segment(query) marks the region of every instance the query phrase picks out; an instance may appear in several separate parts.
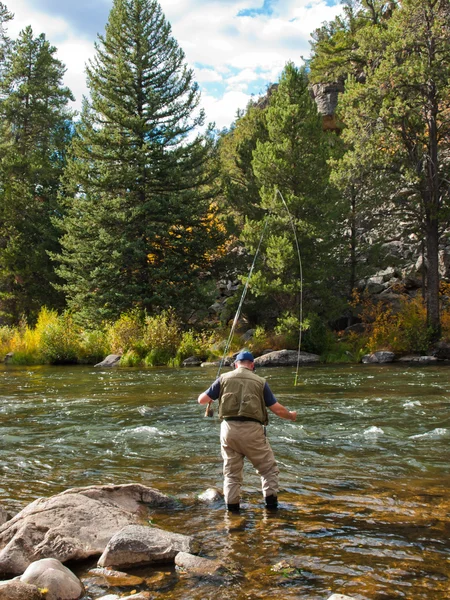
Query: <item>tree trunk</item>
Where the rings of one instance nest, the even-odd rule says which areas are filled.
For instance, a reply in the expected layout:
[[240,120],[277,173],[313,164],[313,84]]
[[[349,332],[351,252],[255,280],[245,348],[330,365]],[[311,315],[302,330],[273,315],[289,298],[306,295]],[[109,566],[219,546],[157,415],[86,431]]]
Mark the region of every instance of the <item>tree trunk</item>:
[[440,336],[440,322],[439,299],[439,267],[438,256],[439,244],[438,221],[436,217],[428,217],[426,225],[426,242],[428,266],[426,295],[427,309],[427,321],[428,325],[432,330],[432,338],[437,340]]

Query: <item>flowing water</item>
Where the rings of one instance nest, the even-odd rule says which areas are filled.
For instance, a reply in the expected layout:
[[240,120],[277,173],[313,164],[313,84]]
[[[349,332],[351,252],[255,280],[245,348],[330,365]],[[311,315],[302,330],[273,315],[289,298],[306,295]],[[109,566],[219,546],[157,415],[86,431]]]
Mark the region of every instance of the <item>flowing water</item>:
[[450,598],[450,466],[450,370],[444,366],[342,366],[306,367],[300,371],[300,384],[294,388],[294,369],[284,368],[260,370],[281,403],[299,412],[296,424],[273,417],[267,431],[280,467],[280,511],[268,514],[263,506],[259,480],[250,466],[246,466],[241,516],[227,515],[221,502],[208,507],[196,497],[208,488],[222,486],[218,418],[206,419],[195,398],[210,385],[216,374],[216,369],[122,369],[100,370],[89,367],[0,367],[0,503],[13,514],[37,497],[53,495],[67,488],[97,484],[138,482],[153,487],[177,499],[177,509],[154,512],[153,521],[159,527],[193,536],[202,543],[201,555],[223,561],[233,574],[227,578],[196,579],[169,567],[140,570],[132,588],[110,586],[89,573],[90,564],[77,572],[86,584],[89,598],[137,589],[151,590],[155,597],[174,599],[263,599],[270,598],[324,600],[334,593],[346,594],[358,600],[439,600]]

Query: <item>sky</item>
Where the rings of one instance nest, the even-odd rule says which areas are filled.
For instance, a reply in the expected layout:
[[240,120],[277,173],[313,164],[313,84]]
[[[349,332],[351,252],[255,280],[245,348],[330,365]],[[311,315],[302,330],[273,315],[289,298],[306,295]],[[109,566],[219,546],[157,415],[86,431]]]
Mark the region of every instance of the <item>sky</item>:
[[[230,127],[239,109],[244,109],[250,99],[263,95],[270,84],[276,82],[285,64],[290,60],[299,66],[310,53],[310,34],[324,22],[332,20],[341,10],[340,0],[160,0],[161,7],[172,28],[173,35],[184,52],[188,65],[194,69],[196,80],[200,88],[207,122],[214,122],[217,129]],[[94,46],[98,33],[103,34],[113,0],[2,0],[14,15],[14,20],[8,24],[8,34],[13,40],[24,27],[31,25],[35,36],[43,32],[51,44],[58,48],[57,56],[67,67],[64,83],[72,90],[76,99],[73,108],[79,111],[83,95],[88,95],[85,79],[85,65],[95,52]]]

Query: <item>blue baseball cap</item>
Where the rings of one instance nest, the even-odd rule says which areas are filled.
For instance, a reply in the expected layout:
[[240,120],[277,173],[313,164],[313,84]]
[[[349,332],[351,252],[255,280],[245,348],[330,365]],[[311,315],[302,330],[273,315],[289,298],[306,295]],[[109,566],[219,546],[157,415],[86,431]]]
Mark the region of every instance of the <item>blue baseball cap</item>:
[[254,362],[254,357],[251,352],[247,351],[243,351],[239,352],[235,359],[235,362],[242,361],[247,361]]

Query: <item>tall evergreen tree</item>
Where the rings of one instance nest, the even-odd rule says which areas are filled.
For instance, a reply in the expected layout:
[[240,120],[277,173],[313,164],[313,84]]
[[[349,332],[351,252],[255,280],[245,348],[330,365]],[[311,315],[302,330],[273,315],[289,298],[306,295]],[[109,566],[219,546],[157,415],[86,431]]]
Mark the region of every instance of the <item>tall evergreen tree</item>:
[[[9,48],[11,43],[6,31],[6,25],[9,21],[13,19],[13,14],[9,11],[7,7],[4,3],[0,2],[0,69],[2,69],[5,61],[6,54]],[[1,70],[0,73],[1,76]]]
[[66,105],[72,97],[70,90],[61,84],[66,67],[56,58],[56,48],[50,45],[43,33],[35,38],[31,27],[27,27],[13,44],[6,57],[1,83],[0,124],[0,312],[3,322],[15,322],[23,315],[33,320],[42,305],[59,308],[63,303],[63,298],[52,285],[57,279],[48,252],[58,250],[58,235],[52,223],[52,217],[58,210],[57,198],[70,132],[70,114]]
[[105,37],[99,36],[95,57],[87,68],[87,81],[92,100],[85,102],[73,147],[73,154],[65,178],[67,192],[70,197],[67,215],[61,223],[63,252],[60,258],[59,274],[67,281],[63,288],[73,309],[92,321],[114,318],[133,306],[152,313],[167,307],[190,308],[195,301],[199,274],[207,263],[207,252],[217,241],[209,201],[211,196],[210,173],[205,167],[212,149],[212,139],[195,131],[203,124],[204,114],[198,110],[199,92],[191,70],[186,66],[184,54],[171,34],[171,28],[156,0],[115,0],[107,23]]
[[394,210],[400,211],[407,220],[415,219],[424,241],[427,263],[426,292],[428,323],[437,337],[440,329],[439,298],[439,242],[443,231],[448,225],[448,212],[450,201],[449,142],[450,130],[450,5],[447,0],[404,0],[391,17],[386,27],[375,26],[361,31],[358,38],[359,48],[369,58],[364,84],[350,78],[341,102],[342,117],[347,126],[342,135],[351,148],[345,159],[345,165],[364,165],[378,172],[392,188],[390,198]]
[[[313,295],[325,304],[326,296],[319,289],[330,289],[331,279],[337,272],[327,264],[330,258],[336,220],[337,197],[329,182],[329,169],[327,162],[333,152],[334,135],[323,133],[322,120],[310,95],[306,71],[288,63],[281,76],[278,88],[272,95],[266,112],[267,140],[257,142],[253,157],[253,169],[261,188],[261,206],[269,212],[269,223],[268,234],[263,242],[264,265],[255,271],[251,286],[253,293],[275,298],[279,311],[290,311],[295,313],[298,293],[300,288],[298,259],[290,221],[291,217],[299,239],[304,269],[305,291],[314,288],[314,294],[309,294],[310,301]],[[260,222],[249,219],[244,230],[244,238],[250,247],[256,248],[261,228]],[[291,216],[287,212],[276,190],[282,194]]]

